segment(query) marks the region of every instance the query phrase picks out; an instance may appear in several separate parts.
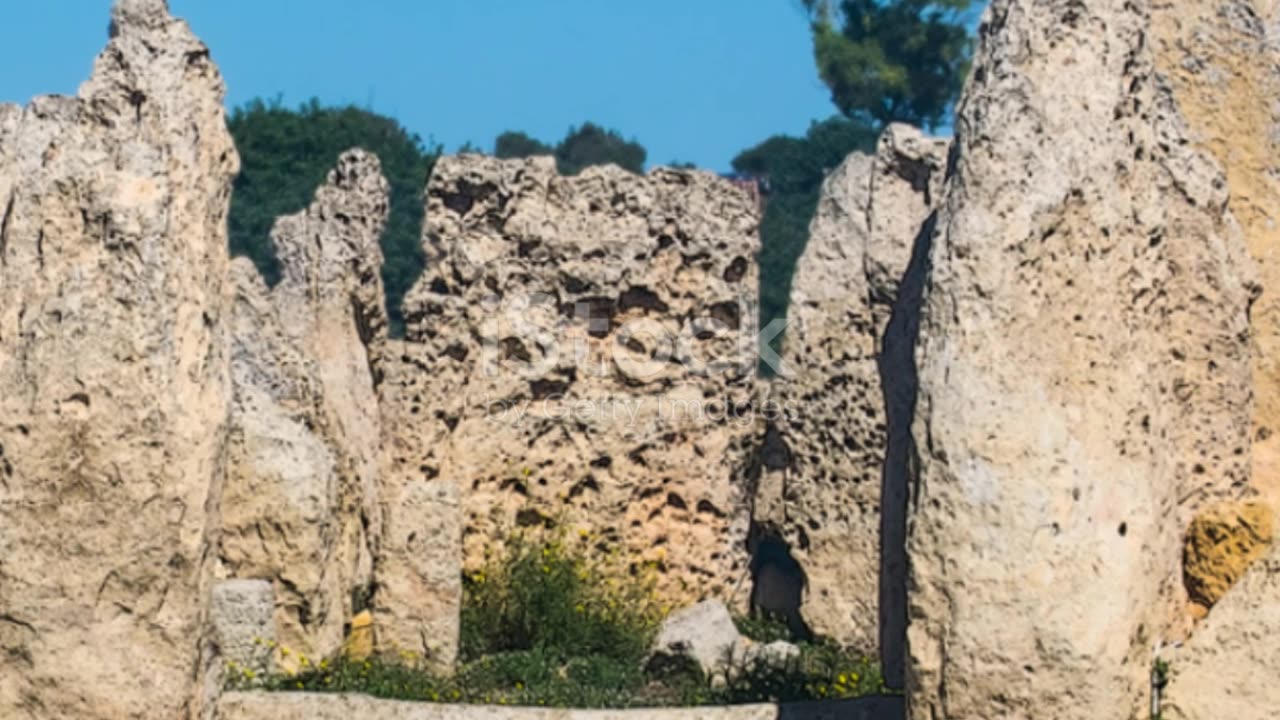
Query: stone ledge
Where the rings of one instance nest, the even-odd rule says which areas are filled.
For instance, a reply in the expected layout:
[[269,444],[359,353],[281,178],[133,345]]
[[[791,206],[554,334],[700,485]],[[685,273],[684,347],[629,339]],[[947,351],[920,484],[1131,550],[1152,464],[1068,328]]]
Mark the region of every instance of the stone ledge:
[[587,710],[417,703],[377,699],[358,695],[291,693],[238,692],[225,694],[218,703],[216,720],[400,720],[899,720],[904,717],[903,699],[898,697],[880,697],[784,705],[762,704],[719,707],[607,710]]

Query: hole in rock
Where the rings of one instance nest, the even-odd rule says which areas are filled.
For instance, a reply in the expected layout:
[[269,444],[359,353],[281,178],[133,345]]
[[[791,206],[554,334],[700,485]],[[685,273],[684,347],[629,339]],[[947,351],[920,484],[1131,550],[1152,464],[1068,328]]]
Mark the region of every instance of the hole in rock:
[[623,292],[619,302],[620,308],[623,312],[636,308],[663,313],[669,311],[669,306],[655,293],[646,287],[640,286],[634,286]]
[[461,216],[468,214],[474,204],[474,198],[461,193],[451,193],[443,195],[443,202],[448,209]]
[[531,527],[540,525],[546,529],[550,529],[554,528],[556,524],[554,520],[535,509],[523,509],[518,512],[516,518],[516,524],[520,527]]
[[752,582],[750,605],[752,615],[756,617],[772,617],[785,622],[794,639],[801,641],[812,641],[813,633],[803,619],[801,609],[803,594],[807,581],[804,571],[800,564],[792,555],[790,546],[774,531],[755,528],[752,534],[756,536],[751,551],[750,571]]
[[748,261],[743,257],[737,256],[724,271],[723,278],[726,282],[733,283],[739,282],[745,275],[748,269]]
[[530,383],[530,389],[534,401],[539,401],[547,399],[561,399],[568,388],[568,383],[559,381],[543,380],[538,380]]
[[616,304],[612,299],[604,297],[593,297],[579,300],[571,306],[572,316],[578,320],[586,322],[589,336],[599,339],[607,336],[612,330],[614,326],[614,317],[618,309]]

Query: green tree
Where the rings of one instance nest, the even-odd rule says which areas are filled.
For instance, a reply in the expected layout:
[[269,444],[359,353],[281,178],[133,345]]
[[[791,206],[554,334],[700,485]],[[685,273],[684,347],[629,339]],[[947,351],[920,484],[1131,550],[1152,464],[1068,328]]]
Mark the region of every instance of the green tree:
[[813,19],[814,55],[821,78],[831,90],[833,103],[847,116],[881,125],[896,121],[935,128],[945,119],[962,86],[972,51],[972,39],[968,29],[969,12],[978,0],[802,0]]
[[576,175],[584,169],[593,165],[615,164],[634,173],[643,173],[647,152],[638,142],[625,140],[617,131],[608,130],[588,122],[576,128],[572,128],[556,149],[556,160],[561,173],[567,175]]
[[555,149],[548,145],[521,132],[508,131],[498,136],[495,142],[494,156],[504,159],[549,155],[555,155]]
[[603,128],[587,121],[580,126],[570,128],[566,136],[554,148],[521,132],[508,131],[499,136],[495,142],[494,155],[500,158],[519,158],[552,154],[555,158],[559,172],[564,175],[576,175],[587,167],[610,164],[615,164],[634,173],[643,173],[647,154],[646,149],[635,140],[627,140],[617,131]]
[[423,271],[424,259],[420,245],[423,210],[421,198],[425,182],[440,151],[438,147],[429,147],[390,118],[355,107],[324,107],[314,99],[296,109],[284,108],[278,99],[268,102],[258,99],[232,111],[228,124],[241,156],[242,170],[235,183],[229,221],[231,253],[251,258],[269,284],[279,279],[279,267],[268,235],[276,218],[305,208],[341,153],[356,146],[378,155],[391,188],[390,216],[381,243],[384,255],[383,276],[393,333],[403,328],[401,309],[402,298]]

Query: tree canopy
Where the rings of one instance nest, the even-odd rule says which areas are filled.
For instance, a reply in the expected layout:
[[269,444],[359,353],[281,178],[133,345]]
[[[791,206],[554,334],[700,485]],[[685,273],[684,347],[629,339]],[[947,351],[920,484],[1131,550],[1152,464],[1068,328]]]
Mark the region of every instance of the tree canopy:
[[522,132],[508,131],[498,136],[495,141],[494,150],[494,155],[499,158],[506,159],[548,155],[555,155],[556,149]]
[[934,129],[948,116],[966,75],[972,50],[972,39],[967,27],[967,14],[978,0],[802,0],[812,17],[814,53],[819,75],[831,90],[833,103],[847,116],[883,126],[896,120]]
[[647,154],[646,149],[636,141],[626,139],[616,131],[588,122],[571,128],[555,148],[521,132],[507,131],[495,140],[494,155],[500,158],[518,158],[542,155],[554,155],[559,172],[564,175],[576,175],[586,168],[595,165],[615,164],[634,173],[643,173]]
[[279,101],[255,100],[232,111],[228,124],[241,156],[242,168],[235,184],[229,219],[230,248],[233,254],[250,257],[269,284],[279,279],[279,267],[268,235],[276,218],[305,208],[341,153],[356,146],[378,155],[391,188],[390,217],[381,241],[384,256],[383,277],[393,332],[402,328],[401,301],[425,265],[420,238],[423,214],[422,195],[425,182],[441,150],[429,146],[393,119],[356,107],[324,107],[314,99],[295,109],[283,107]]

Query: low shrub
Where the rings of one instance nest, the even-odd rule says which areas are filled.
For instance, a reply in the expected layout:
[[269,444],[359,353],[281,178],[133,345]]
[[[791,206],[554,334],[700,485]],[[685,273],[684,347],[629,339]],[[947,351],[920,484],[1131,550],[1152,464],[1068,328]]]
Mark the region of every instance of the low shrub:
[[612,556],[596,557],[591,551],[591,538],[585,532],[567,540],[564,535],[535,533],[514,535],[503,555],[489,562],[482,570],[464,575],[464,599],[461,620],[461,654],[464,662],[497,653],[537,650],[543,657],[565,659],[597,655],[622,661],[642,659],[665,612],[654,591],[656,580],[653,567],[621,566]]
[[800,652],[797,657],[779,665],[756,663],[730,671],[725,686],[715,689],[712,695],[716,704],[733,704],[757,702],[790,702],[826,699],[848,699],[887,692],[880,669],[875,661],[828,643],[802,643],[797,645]]
[[[731,668],[726,677],[712,680],[695,671],[657,676],[646,674],[643,663],[660,621],[668,610],[657,599],[655,568],[620,564],[614,556],[593,554],[591,537],[535,533],[514,537],[500,557],[464,577],[464,599],[461,620],[461,662],[454,677],[436,677],[421,668],[412,656],[363,660],[340,657],[302,665],[302,672],[256,677],[235,669],[228,675],[230,687],[285,691],[360,693],[390,699],[431,702],[594,708],[688,706],[846,698],[885,691],[876,662],[828,644],[798,643],[799,655],[780,667],[758,663]],[[740,618],[740,632],[760,643],[790,639],[784,623]]]

